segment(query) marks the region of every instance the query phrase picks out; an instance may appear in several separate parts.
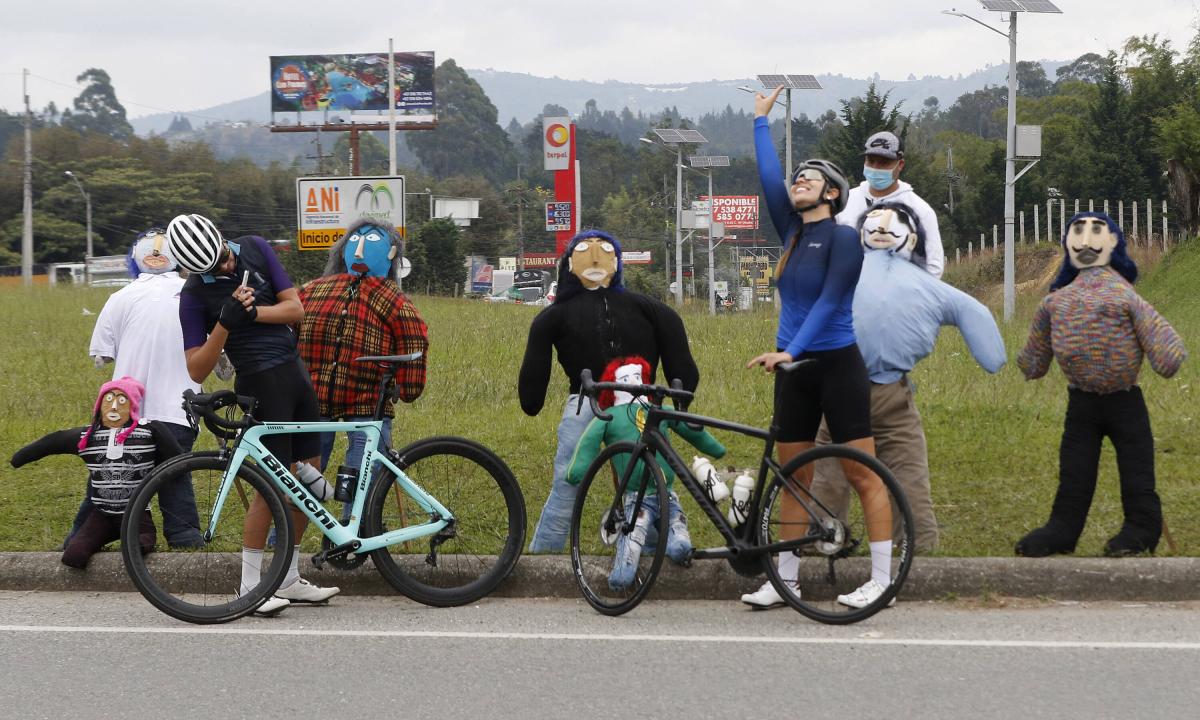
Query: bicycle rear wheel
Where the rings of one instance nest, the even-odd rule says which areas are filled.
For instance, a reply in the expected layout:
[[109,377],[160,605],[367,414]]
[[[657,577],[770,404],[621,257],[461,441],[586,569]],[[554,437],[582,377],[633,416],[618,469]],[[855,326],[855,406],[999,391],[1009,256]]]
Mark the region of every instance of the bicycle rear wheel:
[[[804,538],[807,543],[792,552],[800,565],[796,584],[782,577],[775,556],[767,555],[763,566],[776,589],[788,604],[809,618],[828,624],[849,624],[866,619],[890,604],[902,587],[911,566],[915,545],[914,523],[907,500],[891,472],[873,456],[851,447],[836,444],[820,446],[803,452],[783,467],[766,488],[757,527],[759,545]],[[793,478],[815,470],[818,461],[834,460],[831,470],[841,470],[840,459],[863,466],[880,478],[890,504],[892,519],[892,548],[889,571],[891,583],[875,601],[854,607],[852,593],[872,579],[872,563],[864,504],[856,492],[848,489],[846,504],[821,496]]]
[[[133,494],[122,520],[122,553],[127,574],[137,589],[154,606],[176,619],[199,624],[225,623],[250,613],[275,592],[285,576],[293,549],[290,542],[283,543],[273,552],[265,551],[259,584],[239,597],[243,528],[247,507],[255,492],[262,494],[279,537],[292,537],[292,520],[288,505],[271,483],[255,467],[244,464],[237,471],[234,487],[220,506],[217,497],[228,460],[213,453],[193,453],[169,461],[152,471]],[[212,533],[199,547],[172,547],[146,556],[141,552],[137,541],[140,518],[148,510],[159,528],[163,527],[163,512],[157,499],[165,488],[174,483],[189,482],[193,485],[198,518],[180,518],[203,535],[208,532],[213,514],[220,515]]]
[[[665,556],[668,528],[667,491],[663,475],[651,452],[647,449],[625,484],[621,485],[622,470],[631,463],[634,444],[620,441],[606,447],[588,468],[580,484],[572,515],[571,536],[571,557],[575,578],[587,602],[600,613],[612,616],[620,615],[636,607],[650,591]],[[639,530],[633,520],[639,507],[656,515],[655,521]],[[625,553],[638,551],[628,546],[642,531],[647,536],[635,561]],[[642,492],[625,489],[644,487]]]
[[[473,441],[454,437],[434,437],[418,441],[399,451],[397,465],[407,476],[446,507],[456,519],[451,527],[435,535],[374,550],[370,555],[380,574],[397,590],[413,600],[431,606],[447,607],[470,603],[492,592],[514,569],[524,544],[526,517],[524,498],[509,467],[489,449]],[[371,484],[364,510],[365,538],[402,528],[429,522],[430,518],[401,488],[394,474],[384,468]],[[436,565],[427,559],[436,541]]]

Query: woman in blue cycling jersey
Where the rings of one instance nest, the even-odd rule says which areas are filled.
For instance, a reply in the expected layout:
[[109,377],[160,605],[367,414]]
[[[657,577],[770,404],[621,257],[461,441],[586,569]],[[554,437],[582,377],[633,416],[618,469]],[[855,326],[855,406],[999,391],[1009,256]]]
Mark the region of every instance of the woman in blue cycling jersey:
[[[761,354],[749,361],[748,367],[760,366],[772,374],[778,364],[812,358],[817,364],[775,376],[779,432],[777,446],[780,465],[813,446],[823,414],[826,418],[833,441],[875,454],[870,422],[870,389],[867,370],[856,343],[852,319],[852,302],[864,255],[855,229],[835,224],[834,216],[845,206],[849,185],[842,171],[830,161],[813,159],[800,163],[786,182],[770,135],[768,115],[782,88],[768,95],[756,94],[754,128],[757,162],[766,205],[784,247],[775,275],[782,306],[774,351]],[[837,596],[840,603],[859,609],[875,601],[891,583],[892,526],[890,500],[881,480],[859,463],[843,460],[844,473],[861,500],[867,520],[872,562],[872,578],[854,592]],[[785,603],[769,581],[759,591],[741,596],[744,603],[756,608],[780,607]],[[777,556],[781,576],[796,586],[800,557],[789,552]],[[807,521],[804,508],[784,495],[780,518],[802,526]],[[795,479],[811,487],[812,468],[803,468]]]

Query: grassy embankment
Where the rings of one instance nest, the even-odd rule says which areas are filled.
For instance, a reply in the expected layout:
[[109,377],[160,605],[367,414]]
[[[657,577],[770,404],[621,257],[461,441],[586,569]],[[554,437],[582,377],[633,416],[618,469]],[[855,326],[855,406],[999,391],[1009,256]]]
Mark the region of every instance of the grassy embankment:
[[[1017,319],[1003,330],[1011,363],[994,377],[976,367],[956,330],[944,332],[937,351],[913,372],[929,441],[934,500],[942,529],[942,555],[1011,555],[1014,540],[1046,519],[1057,482],[1057,449],[1066,400],[1065,384],[1056,366],[1046,379],[1026,383],[1011,360],[1025,341],[1029,319],[1058,261],[1055,249],[1023,250],[1018,271]],[[395,442],[400,445],[431,434],[459,434],[488,444],[509,464],[525,489],[531,531],[548,489],[555,431],[567,382],[556,369],[543,414],[531,419],[519,411],[515,381],[533,308],[418,296],[414,299],[431,327],[429,386],[416,404],[399,409]],[[0,454],[6,461],[16,449],[50,431],[85,423],[99,385],[109,378],[109,371],[95,369],[85,353],[95,318],[110,290],[0,288]],[[683,313],[703,380],[694,410],[760,426],[770,419],[770,378],[744,369],[746,360],[772,344],[776,317],[771,309],[711,318],[698,307]],[[1145,367],[1142,378],[1155,430],[1159,492],[1180,555],[1200,555],[1200,492],[1192,476],[1200,451],[1195,435],[1197,360],[1194,356],[1174,380],[1162,380]],[[83,489],[84,471],[78,458],[58,456],[14,471],[6,462],[0,468],[0,551],[53,549],[62,540]],[[1138,288],[1173,324],[1195,352],[1200,331],[1200,304],[1191,279],[1200,276],[1200,246],[1194,242],[1169,254],[1162,263],[1145,253],[1135,253],[1145,275]],[[1119,528],[1121,515],[1114,455],[1106,444],[1097,495],[1078,554],[1098,556],[1103,542]],[[999,313],[998,260],[984,257],[952,268],[946,279],[977,294]],[[732,452],[720,465],[752,466],[761,449],[743,437],[721,434]],[[690,513],[697,544],[716,544],[716,537],[697,513]],[[1172,554],[1163,541],[1158,554]],[[214,445],[207,435],[200,446]]]

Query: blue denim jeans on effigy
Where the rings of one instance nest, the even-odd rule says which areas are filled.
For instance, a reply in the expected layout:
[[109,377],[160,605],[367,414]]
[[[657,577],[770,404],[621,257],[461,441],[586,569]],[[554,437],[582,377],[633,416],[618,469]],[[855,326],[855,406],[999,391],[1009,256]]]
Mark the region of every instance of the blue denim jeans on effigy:
[[[360,466],[367,442],[367,434],[360,432],[347,432],[348,448],[342,464],[356,469]],[[327,469],[333,448],[336,433],[321,433],[321,467]],[[392,430],[392,418],[384,417],[382,428],[382,438],[389,447]],[[341,521],[344,525],[349,519],[353,503],[346,503],[343,508]],[[354,422],[374,420],[372,416],[351,416],[341,420]],[[371,470],[372,474],[378,466],[377,462]],[[322,421],[329,421],[329,418],[321,418]]]
[[[184,481],[174,483],[163,487],[158,496],[159,507],[163,518],[163,533],[169,545],[173,547],[180,546],[190,547],[203,545],[190,473]],[[197,433],[190,426],[164,422],[163,424],[172,434],[185,453],[191,452]],[[89,499],[91,490],[89,485],[75,517],[67,540],[76,533],[91,512],[93,507]]]
[[[658,541],[658,515],[657,504],[651,495],[642,501],[641,517],[633,530],[627,535],[618,536],[613,568],[609,577],[609,588],[618,591],[625,590],[632,584],[640,555],[652,552]],[[668,535],[665,554],[675,563],[684,564],[688,562],[693,548],[685,518],[677,494],[671,491],[668,498]],[[632,515],[637,498],[637,493],[626,493],[624,506],[627,517]]]
[[529,548],[531,553],[559,552],[564,549],[569,534],[571,517],[578,488],[566,482],[567,471],[581,436],[594,416],[586,399],[576,415],[576,405],[579,398],[578,394],[570,394],[567,400],[557,432],[557,447],[554,459],[552,485],[535,530]]

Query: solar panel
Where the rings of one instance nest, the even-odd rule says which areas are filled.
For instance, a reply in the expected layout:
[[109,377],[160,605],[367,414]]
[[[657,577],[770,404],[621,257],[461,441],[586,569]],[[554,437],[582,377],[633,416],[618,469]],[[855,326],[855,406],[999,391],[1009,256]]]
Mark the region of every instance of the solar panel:
[[981,5],[987,10],[1006,12],[1024,12],[1025,8],[1018,3],[1011,0],[980,0]]
[[652,132],[657,135],[662,142],[667,143],[681,143],[685,141],[678,130],[671,128],[665,128],[661,129],[653,129]]
[[796,89],[823,89],[814,75],[787,75],[789,87]]
[[692,143],[707,143],[708,141],[703,134],[696,130],[688,129],[682,129],[677,131],[681,137],[683,142]]
[[765,89],[773,89],[782,86],[787,86],[788,84],[786,75],[778,74],[771,74],[767,75],[758,75],[757,78]]
[[1062,10],[1047,0],[1020,0],[1020,4],[1024,7],[1026,11],[1033,13],[1057,13],[1061,14]]
[[730,160],[728,156],[690,156],[689,161],[690,165],[695,168],[708,167],[726,167],[730,165]]

